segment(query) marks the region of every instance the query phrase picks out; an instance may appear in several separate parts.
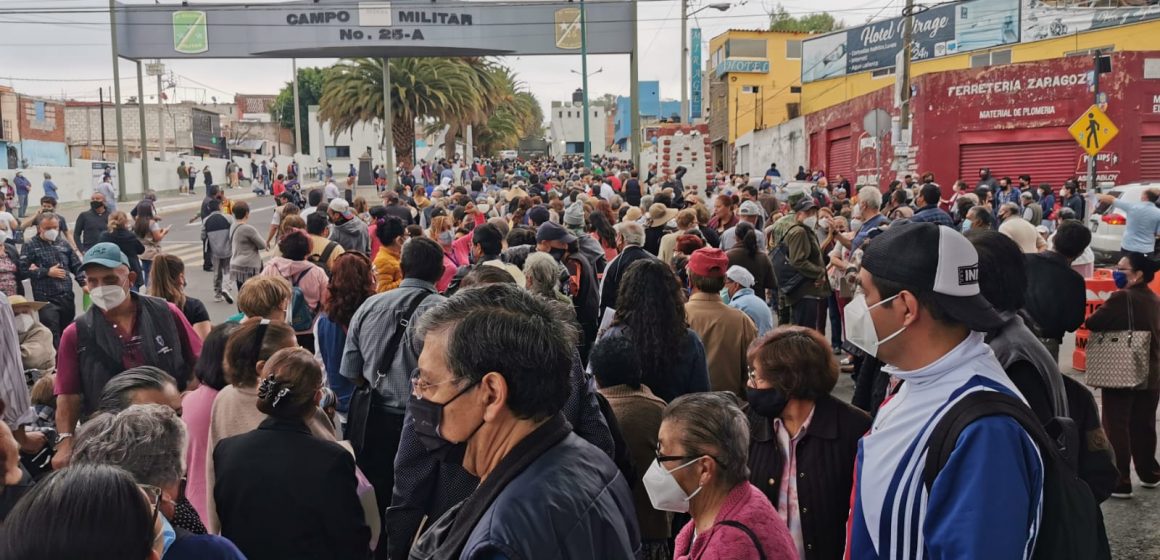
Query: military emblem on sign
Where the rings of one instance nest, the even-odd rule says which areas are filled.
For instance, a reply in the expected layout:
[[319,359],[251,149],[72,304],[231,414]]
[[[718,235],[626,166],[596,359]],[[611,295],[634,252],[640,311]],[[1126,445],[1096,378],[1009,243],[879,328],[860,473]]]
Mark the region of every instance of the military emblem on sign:
[[202,11],[183,10],[172,13],[172,21],[174,48],[176,52],[186,54],[196,54],[206,52],[208,48],[208,33],[206,13]]
[[574,50],[581,48],[580,18],[580,8],[562,8],[555,11],[554,17],[555,33],[555,43],[558,48]]

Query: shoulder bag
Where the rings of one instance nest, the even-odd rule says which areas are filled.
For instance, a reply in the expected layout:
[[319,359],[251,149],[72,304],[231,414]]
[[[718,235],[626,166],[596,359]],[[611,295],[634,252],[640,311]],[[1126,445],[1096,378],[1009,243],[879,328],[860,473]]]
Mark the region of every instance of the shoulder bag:
[[1138,331],[1134,329],[1131,297],[1128,293],[1128,329],[1124,331],[1091,332],[1086,346],[1087,358],[1086,384],[1096,388],[1134,388],[1145,384],[1150,371],[1150,353],[1152,332],[1144,330]]

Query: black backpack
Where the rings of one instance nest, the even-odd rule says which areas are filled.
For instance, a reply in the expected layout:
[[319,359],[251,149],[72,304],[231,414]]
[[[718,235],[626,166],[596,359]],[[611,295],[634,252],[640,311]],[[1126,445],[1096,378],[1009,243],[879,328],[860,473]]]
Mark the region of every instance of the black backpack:
[[1058,440],[1049,435],[1029,407],[1017,398],[994,391],[978,391],[967,395],[952,407],[935,426],[928,439],[927,457],[923,473],[925,486],[929,494],[935,479],[948,460],[955,447],[960,434],[969,424],[982,417],[997,415],[1009,416],[1019,423],[1039,448],[1044,467],[1042,515],[1032,558],[1036,560],[1105,560],[1111,557],[1101,512],[1087,484],[1078,477],[1076,465],[1068,457],[1075,457],[1077,450],[1067,448],[1077,444],[1065,442],[1070,438],[1062,437]]
[[[785,240],[791,230],[798,227],[806,228],[800,224],[794,224],[782,237],[770,255],[770,257],[780,293],[786,295],[793,293],[807,280],[789,261],[789,250]],[[807,234],[812,234],[807,230]]]
[[323,250],[320,255],[309,255],[306,259],[310,262],[321,268],[330,276],[331,272],[328,266],[328,263],[334,251],[339,245],[336,241],[329,241]]

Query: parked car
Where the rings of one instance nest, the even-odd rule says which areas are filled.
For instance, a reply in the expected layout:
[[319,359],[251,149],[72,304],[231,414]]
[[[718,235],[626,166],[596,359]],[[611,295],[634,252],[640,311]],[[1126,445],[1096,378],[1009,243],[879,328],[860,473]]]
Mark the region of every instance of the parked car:
[[[1109,208],[1096,208],[1089,218],[1089,224],[1092,234],[1091,248],[1098,264],[1113,262],[1119,258],[1122,238],[1126,227],[1126,217],[1123,211]],[[1160,189],[1160,182],[1141,182],[1116,186],[1102,192],[1122,200],[1131,201],[1138,201],[1144,191],[1151,189]]]

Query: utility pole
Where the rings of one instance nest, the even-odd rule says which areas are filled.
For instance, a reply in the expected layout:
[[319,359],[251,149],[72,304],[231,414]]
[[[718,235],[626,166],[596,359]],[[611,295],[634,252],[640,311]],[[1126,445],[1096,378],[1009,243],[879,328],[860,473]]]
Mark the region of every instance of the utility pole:
[[302,153],[302,141],[301,118],[299,95],[299,91],[298,76],[296,64],[296,59],[292,59],[292,72],[293,76],[292,81],[294,112],[295,142],[295,154]]
[[159,154],[160,161],[166,161],[164,118],[163,101],[162,75],[164,71],[164,67],[159,58],[153,67],[156,77],[157,84],[158,122]]
[[393,118],[391,104],[389,59],[383,57],[382,61],[383,102],[384,144],[388,189],[393,188],[398,179],[395,166],[393,139]]
[[[590,121],[590,114],[587,61],[586,9],[584,0],[580,0],[580,23],[582,67],[581,71],[582,77],[582,90],[583,95],[582,100],[584,144],[584,168],[591,168]],[[634,94],[637,92],[629,92]]]
[[136,60],[137,80],[137,97],[140,141],[141,155],[142,194],[149,190],[149,183],[147,145],[147,139],[145,117],[144,99],[143,78],[143,70],[141,60]]
[[632,22],[630,62],[630,137],[629,135],[631,161],[634,168],[639,170],[642,164],[640,160],[641,148],[641,130],[639,100],[640,89],[639,82],[639,61],[640,55],[638,43],[638,24],[637,20],[638,4],[635,0],[631,4],[631,18]]
[[902,59],[899,97],[900,101],[899,137],[894,139],[895,150],[894,154],[898,172],[900,176],[906,173],[906,169],[909,165],[909,151],[911,142],[910,119],[910,104],[911,92],[910,75],[912,50],[914,0],[906,0],[903,16],[902,43]]
[[681,96],[679,117],[682,125],[689,123],[689,115],[690,113],[688,95],[689,84],[688,79],[688,33],[687,28],[688,16],[688,0],[681,0],[681,4],[680,8],[681,12],[681,27],[680,31],[681,35],[680,64]]
[[106,136],[105,129],[104,106],[103,86],[99,88],[99,92],[100,126],[101,146],[102,160],[106,151]]
[[[1086,221],[1095,207],[1096,196],[1097,192],[1096,173],[1096,164],[1097,156],[1093,156],[1089,155],[1087,165],[1088,188],[1087,196],[1088,200],[1085,206],[1085,213],[1084,220]],[[1098,105],[1100,100],[1101,52],[1097,49],[1093,55],[1093,75],[1092,79],[1093,93],[1093,104]]]
[[121,104],[119,61],[119,56],[117,36],[117,24],[114,0],[109,0],[109,10],[111,30],[111,40],[113,67],[113,79],[115,119],[117,146],[117,167],[116,171],[118,187],[118,200],[123,202],[127,200],[125,178],[125,152]]

